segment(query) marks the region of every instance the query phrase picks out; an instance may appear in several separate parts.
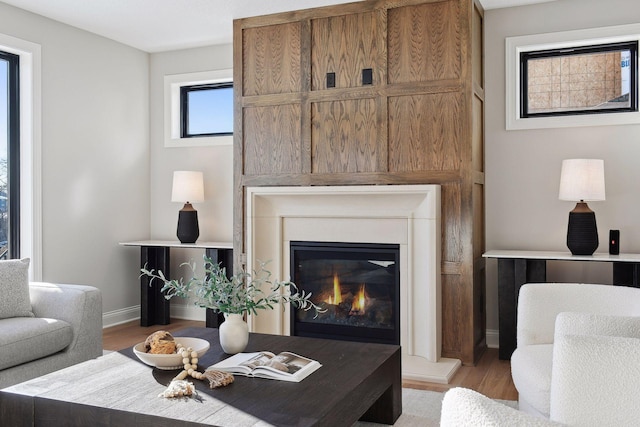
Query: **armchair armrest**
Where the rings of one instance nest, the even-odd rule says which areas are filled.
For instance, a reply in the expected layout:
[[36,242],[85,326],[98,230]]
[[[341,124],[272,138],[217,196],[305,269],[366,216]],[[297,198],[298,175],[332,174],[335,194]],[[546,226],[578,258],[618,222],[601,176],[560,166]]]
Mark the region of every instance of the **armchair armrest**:
[[524,284],[520,290],[518,301],[517,328],[517,346],[536,344],[553,344],[556,316],[562,312],[580,312],[602,314],[614,314],[626,316],[640,315],[640,289],[621,286],[566,283],[548,283],[543,284]]
[[70,352],[79,352],[85,354],[88,358],[99,357],[102,353],[102,300],[100,290],[94,287],[82,285],[54,284],[38,282],[33,282],[29,284],[32,308],[36,317],[57,319],[67,321],[72,327],[74,336],[70,345],[65,351]]
[[566,335],[558,337],[554,345],[550,407],[551,420],[571,425],[607,425],[626,426],[637,425],[640,415],[640,406],[637,401],[638,384],[640,383],[640,370],[638,364],[640,357],[640,339],[634,338],[591,335]]

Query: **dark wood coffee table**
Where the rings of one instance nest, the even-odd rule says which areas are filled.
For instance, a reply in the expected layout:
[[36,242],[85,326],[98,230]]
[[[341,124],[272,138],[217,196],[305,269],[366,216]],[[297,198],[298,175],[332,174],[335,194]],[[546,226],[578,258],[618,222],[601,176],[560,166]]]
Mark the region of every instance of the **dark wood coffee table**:
[[[213,425],[222,426],[259,425],[316,426],[351,426],[357,419],[392,425],[401,414],[402,402],[401,379],[401,352],[398,346],[258,334],[251,334],[247,352],[265,350],[274,352],[291,351],[317,360],[324,366],[299,383],[236,376],[233,385],[211,391],[205,382],[193,380],[198,389],[198,398],[166,399],[157,397],[177,372],[153,369],[137,360],[131,349],[106,355],[0,391],[0,418],[4,425],[19,426],[122,426],[147,425],[172,427]],[[200,362],[200,366],[209,366],[227,357],[218,344],[217,328],[188,328],[174,335],[204,338],[210,341],[211,347]]]

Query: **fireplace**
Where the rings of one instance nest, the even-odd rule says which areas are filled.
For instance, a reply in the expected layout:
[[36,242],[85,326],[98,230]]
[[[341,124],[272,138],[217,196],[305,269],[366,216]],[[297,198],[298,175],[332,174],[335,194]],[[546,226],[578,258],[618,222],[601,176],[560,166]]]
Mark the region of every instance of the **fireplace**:
[[305,293],[311,293],[313,302],[325,308],[326,312],[316,315],[311,311],[291,310],[291,335],[400,345],[400,247],[396,244],[349,243],[290,241],[291,274],[293,282]]
[[[270,261],[268,267],[274,278],[294,280],[295,273],[292,269],[290,242],[341,242],[359,244],[386,244],[399,246],[399,322],[395,323],[400,330],[403,378],[447,383],[461,364],[459,360],[441,357],[441,320],[442,314],[440,240],[441,236],[440,189],[439,185],[379,185],[373,186],[246,187],[245,221],[245,236],[246,264],[248,269],[257,269],[260,261]],[[284,305],[281,310],[267,310],[248,317],[251,332],[286,335],[292,334],[292,317],[289,305]]]

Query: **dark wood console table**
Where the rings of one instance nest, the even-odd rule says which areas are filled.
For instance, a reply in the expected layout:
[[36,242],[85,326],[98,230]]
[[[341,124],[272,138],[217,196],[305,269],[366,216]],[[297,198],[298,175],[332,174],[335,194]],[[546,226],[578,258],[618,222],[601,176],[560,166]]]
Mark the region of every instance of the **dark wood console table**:
[[494,258],[498,260],[498,296],[499,318],[499,359],[509,360],[516,346],[517,300],[520,288],[525,283],[546,283],[546,264],[547,260],[560,261],[606,262],[613,263],[613,284],[627,286],[640,287],[640,254],[627,254],[611,255],[604,253],[596,253],[590,256],[573,255],[569,252],[537,251],[491,250],[482,255],[486,258]]
[[[124,246],[135,246],[140,247],[141,254],[140,261],[140,267],[145,266],[149,269],[161,270],[166,277],[170,277],[170,248],[204,249],[206,255],[216,263],[220,263],[226,270],[228,275],[233,274],[233,246],[231,242],[197,242],[193,244],[182,244],[178,241],[146,240],[119,243]],[[140,276],[141,300],[140,326],[165,325],[170,324],[170,301],[165,298],[161,291],[163,284],[158,281],[153,281],[150,286],[148,277]],[[218,327],[221,320],[217,314],[207,308],[206,321],[206,327]]]

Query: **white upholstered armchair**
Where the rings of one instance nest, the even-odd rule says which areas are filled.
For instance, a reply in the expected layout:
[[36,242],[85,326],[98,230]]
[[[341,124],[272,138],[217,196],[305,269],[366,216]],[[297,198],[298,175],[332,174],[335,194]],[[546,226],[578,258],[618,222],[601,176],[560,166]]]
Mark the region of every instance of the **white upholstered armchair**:
[[[521,288],[518,301],[517,347],[511,359],[513,381],[519,393],[519,410],[567,424],[596,425],[625,425],[624,420],[640,420],[640,407],[635,396],[640,382],[640,289],[618,286],[556,283],[552,284],[526,284]],[[612,423],[614,414],[620,417],[617,423]]]
[[511,359],[513,380],[519,393],[519,411],[467,389],[451,389],[443,400],[441,427],[490,425],[497,426],[525,425],[530,426],[564,425],[575,426],[637,426],[640,419],[640,407],[637,396],[640,382],[640,289],[602,285],[568,284],[528,284],[521,287],[518,310],[518,346]]

